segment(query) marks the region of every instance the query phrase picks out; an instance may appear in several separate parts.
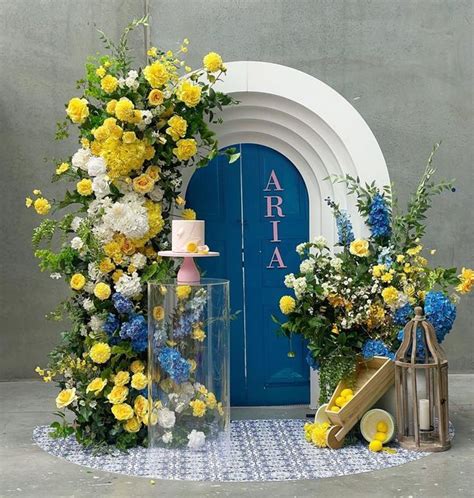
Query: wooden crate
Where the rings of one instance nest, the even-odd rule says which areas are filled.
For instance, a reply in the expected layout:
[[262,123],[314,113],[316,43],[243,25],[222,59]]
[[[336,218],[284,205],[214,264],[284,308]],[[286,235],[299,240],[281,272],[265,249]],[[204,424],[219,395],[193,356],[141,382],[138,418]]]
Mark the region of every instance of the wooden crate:
[[375,357],[369,360],[359,360],[356,369],[356,381],[352,388],[355,396],[341,408],[339,412],[333,412],[328,409],[335,405],[335,401],[343,389],[350,387],[343,380],[338,384],[327,406],[325,412],[332,425],[327,434],[327,443],[330,448],[336,449],[342,446],[344,439],[347,434],[367,411],[371,408],[378,399],[383,396],[394,383],[394,373],[395,369],[394,362],[385,357]]

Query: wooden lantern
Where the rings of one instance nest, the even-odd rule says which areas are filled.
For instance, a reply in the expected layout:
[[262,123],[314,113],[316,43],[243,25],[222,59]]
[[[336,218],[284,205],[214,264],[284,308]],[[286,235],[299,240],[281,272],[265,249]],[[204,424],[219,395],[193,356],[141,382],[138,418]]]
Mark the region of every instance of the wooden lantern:
[[450,448],[450,443],[448,429],[449,420],[448,409],[448,363],[445,353],[437,341],[436,334],[432,325],[424,319],[422,307],[415,307],[415,318],[405,326],[403,341],[395,357],[395,378],[397,409],[397,421],[398,439],[401,446],[407,449],[422,451],[444,451]]

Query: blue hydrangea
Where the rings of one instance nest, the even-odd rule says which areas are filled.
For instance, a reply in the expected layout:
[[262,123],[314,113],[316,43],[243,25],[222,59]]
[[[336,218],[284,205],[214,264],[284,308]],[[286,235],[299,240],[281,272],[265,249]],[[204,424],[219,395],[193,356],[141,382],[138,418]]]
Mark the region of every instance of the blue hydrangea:
[[368,339],[363,346],[362,351],[363,356],[367,359],[371,358],[375,356],[384,356],[394,360],[395,354],[391,352],[387,345],[381,340]]
[[452,328],[456,317],[456,307],[444,293],[439,291],[431,291],[426,294],[424,306],[424,310],[426,318],[433,326],[436,332],[438,342],[441,343]]
[[315,359],[314,358],[311,352],[311,351],[308,350],[306,357],[306,361],[308,365],[312,368],[316,370],[319,370],[320,366],[319,362]]
[[128,298],[124,296],[120,293],[114,293],[112,296],[112,301],[115,308],[119,313],[124,314],[128,314],[134,311],[134,305],[132,301]]
[[404,326],[412,319],[414,314],[414,310],[410,303],[406,303],[405,305],[397,309],[394,314],[393,319],[394,324],[400,326]]
[[120,325],[120,321],[117,316],[112,313],[109,313],[104,323],[103,328],[103,329],[110,338],[113,335],[115,331],[119,329]]
[[148,335],[147,323],[143,315],[134,314],[130,316],[129,321],[122,324],[119,334],[122,339],[130,339],[132,342],[132,348],[137,352],[141,352],[145,351],[147,347]]
[[169,347],[163,347],[158,354],[158,359],[163,369],[170,377],[173,381],[179,384],[185,382],[189,378],[190,370],[190,364],[181,355],[176,349]]
[[375,237],[385,237],[387,238],[391,236],[390,213],[385,199],[380,193],[376,193],[373,198],[370,207],[368,221],[371,228],[372,235]]
[[346,212],[342,211],[336,216],[336,222],[338,233],[338,241],[339,245],[345,246],[349,246],[355,239],[353,232],[353,228],[349,216]]
[[[420,329],[417,329],[417,357],[423,359],[425,355],[424,352],[424,347],[422,339],[422,333]],[[402,329],[398,332],[397,339],[401,342],[402,342],[404,337],[404,329]],[[408,358],[411,354],[411,348],[409,348],[407,352],[407,353]]]
[[198,322],[202,321],[207,298],[207,292],[203,289],[199,289],[196,293],[192,300],[188,301],[183,312],[179,318],[177,324],[173,330],[173,338],[181,338],[189,335],[192,331],[192,325]]

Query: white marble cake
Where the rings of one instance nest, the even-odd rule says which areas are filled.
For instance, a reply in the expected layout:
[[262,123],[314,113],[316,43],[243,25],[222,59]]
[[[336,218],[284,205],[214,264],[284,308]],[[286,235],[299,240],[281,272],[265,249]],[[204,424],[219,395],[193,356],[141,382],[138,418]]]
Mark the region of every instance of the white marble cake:
[[196,248],[205,247],[205,222],[201,220],[172,220],[172,252],[196,252]]

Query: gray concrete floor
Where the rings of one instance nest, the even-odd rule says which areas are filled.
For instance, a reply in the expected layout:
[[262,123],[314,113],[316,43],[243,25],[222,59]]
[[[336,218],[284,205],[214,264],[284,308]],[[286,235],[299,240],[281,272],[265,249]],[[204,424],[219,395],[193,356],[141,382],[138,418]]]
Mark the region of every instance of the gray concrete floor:
[[[291,497],[320,496],[435,497],[474,496],[473,435],[474,416],[473,393],[474,375],[450,375],[450,401],[451,417],[456,429],[456,437],[452,449],[446,453],[435,454],[406,465],[370,473],[311,481],[291,481],[271,483],[205,483],[166,481],[153,482],[147,478],[136,478],[90,470],[54,457],[44,452],[33,444],[31,437],[35,425],[49,424],[52,420],[55,392],[54,386],[34,381],[8,382],[0,383],[1,412],[0,417],[0,496],[15,496],[42,497],[65,496],[89,497],[162,496],[178,497],[185,496],[252,496]],[[303,407],[266,408],[233,408],[232,418],[283,418],[302,417],[307,412]]]

